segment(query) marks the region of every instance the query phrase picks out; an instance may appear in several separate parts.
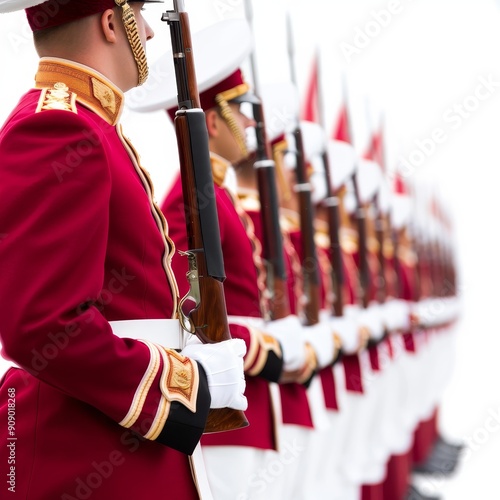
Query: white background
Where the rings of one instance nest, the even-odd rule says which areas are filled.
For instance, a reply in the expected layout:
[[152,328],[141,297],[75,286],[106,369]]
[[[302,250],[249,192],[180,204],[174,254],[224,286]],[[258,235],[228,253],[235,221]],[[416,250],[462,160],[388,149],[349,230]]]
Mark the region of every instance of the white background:
[[[385,116],[388,169],[394,169],[399,160],[412,158],[422,165],[406,170],[409,182],[433,182],[448,205],[455,224],[455,249],[459,258],[460,290],[464,305],[457,343],[455,373],[443,400],[440,425],[445,436],[468,442],[465,460],[453,480],[445,482],[438,480],[428,481],[427,486],[441,491],[447,500],[500,498],[500,370],[499,303],[500,273],[498,263],[498,171],[500,165],[500,6],[493,0],[394,0],[318,1],[253,0],[254,29],[260,83],[290,79],[285,40],[285,10],[290,9],[294,33],[299,91],[303,94],[313,52],[319,46],[321,53],[326,124],[329,134],[341,100],[341,78],[345,76],[353,123],[355,145],[362,153],[368,140],[369,119],[374,126],[382,112]],[[4,120],[23,92],[31,87],[37,63],[24,13],[0,15],[0,124]],[[155,182],[157,199],[161,200],[177,168],[176,149],[172,128],[163,111],[144,116],[126,111],[122,120],[127,134],[132,138]],[[193,31],[224,18],[244,16],[243,0],[185,0]],[[159,20],[161,11],[171,8],[171,3],[147,7],[145,15],[157,34],[147,47],[150,59],[155,60],[170,46],[168,26]],[[491,82],[489,92],[480,89],[481,100],[474,97],[479,85],[485,80]],[[429,144],[436,128],[442,131],[440,144]],[[417,153],[419,145],[427,144],[427,154]],[[464,107],[464,115],[459,118],[457,106]]]

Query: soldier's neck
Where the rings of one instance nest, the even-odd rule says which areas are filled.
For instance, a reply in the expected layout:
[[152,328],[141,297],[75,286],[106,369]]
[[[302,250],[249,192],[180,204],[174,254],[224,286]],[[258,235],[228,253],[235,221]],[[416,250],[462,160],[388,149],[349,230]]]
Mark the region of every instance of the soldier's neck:
[[258,188],[257,180],[255,170],[253,166],[253,162],[245,162],[247,163],[238,164],[235,168],[238,186],[244,189],[251,190],[257,190]]

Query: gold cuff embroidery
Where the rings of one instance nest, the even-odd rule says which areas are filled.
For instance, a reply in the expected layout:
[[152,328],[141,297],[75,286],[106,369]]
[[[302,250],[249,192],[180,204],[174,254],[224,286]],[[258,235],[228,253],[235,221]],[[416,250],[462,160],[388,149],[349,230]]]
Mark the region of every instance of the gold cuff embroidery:
[[160,355],[155,346],[147,341],[139,340],[148,346],[151,355],[149,364],[137,388],[129,410],[123,420],[119,424],[129,429],[137,420],[142,410],[146,398],[154,379],[158,372],[160,364]]
[[192,360],[180,354],[173,350],[158,346],[164,362],[164,367],[160,382],[160,388],[164,397],[169,401],[178,401],[195,414],[196,410],[196,404],[199,382],[198,365]]
[[256,359],[259,349],[260,345],[258,339],[258,332],[255,328],[247,327],[250,333],[250,345],[245,356],[244,361],[244,371],[247,372],[253,365]]

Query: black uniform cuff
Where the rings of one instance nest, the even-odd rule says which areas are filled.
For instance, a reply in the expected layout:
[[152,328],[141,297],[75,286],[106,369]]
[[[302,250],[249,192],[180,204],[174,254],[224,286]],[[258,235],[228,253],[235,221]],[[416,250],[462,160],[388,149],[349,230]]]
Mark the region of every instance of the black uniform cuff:
[[211,400],[206,373],[200,363],[197,363],[199,371],[199,381],[198,392],[196,402],[196,413],[192,412],[179,402],[175,401],[171,403],[170,412],[164,427],[161,432],[156,441],[183,453],[190,455],[192,454],[204,431],[210,407]]

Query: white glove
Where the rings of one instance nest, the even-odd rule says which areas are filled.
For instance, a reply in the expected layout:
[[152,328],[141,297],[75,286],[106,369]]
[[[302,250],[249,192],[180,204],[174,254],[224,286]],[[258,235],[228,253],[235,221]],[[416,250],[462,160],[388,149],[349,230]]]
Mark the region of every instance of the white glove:
[[439,326],[455,320],[459,317],[460,303],[456,297],[430,297],[432,298],[425,299],[417,303],[417,307],[418,315],[423,325],[429,327]]
[[384,333],[384,325],[382,312],[380,307],[378,303],[373,303],[368,306],[368,308],[360,310],[359,321],[359,326],[362,327],[368,328],[370,333],[370,337],[375,340],[379,340],[383,337]]
[[407,301],[400,299],[391,299],[383,304],[383,311],[384,321],[389,331],[400,331],[407,332],[410,328],[410,309],[409,304]]
[[200,363],[206,372],[211,399],[211,408],[232,408],[238,410],[247,410],[248,403],[244,393],[246,385],[243,368],[243,359],[247,347],[242,339],[233,339],[211,344],[202,344],[194,334],[188,341],[181,354]]
[[340,317],[330,317],[330,326],[334,333],[338,334],[341,340],[342,349],[345,354],[353,354],[357,352],[360,344],[360,340],[359,329],[357,319],[353,316],[344,316]]
[[437,324],[436,318],[436,314],[432,312],[432,299],[426,298],[413,303],[413,311],[414,315],[418,318],[418,322],[419,326],[426,327],[430,327],[434,324]]
[[319,369],[332,364],[335,356],[335,348],[334,335],[330,323],[321,321],[311,326],[303,326],[301,331],[304,341],[309,343],[315,351]]
[[305,343],[301,331],[303,327],[298,317],[294,315],[288,315],[290,316],[267,323],[265,327],[265,332],[275,338],[280,342],[283,351],[284,371],[294,371],[300,369],[306,361]]

